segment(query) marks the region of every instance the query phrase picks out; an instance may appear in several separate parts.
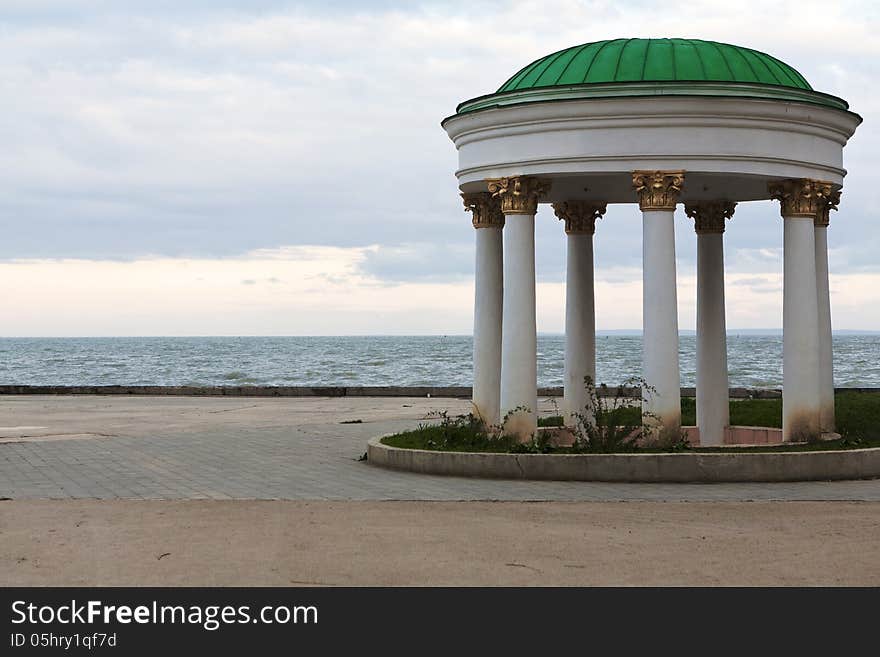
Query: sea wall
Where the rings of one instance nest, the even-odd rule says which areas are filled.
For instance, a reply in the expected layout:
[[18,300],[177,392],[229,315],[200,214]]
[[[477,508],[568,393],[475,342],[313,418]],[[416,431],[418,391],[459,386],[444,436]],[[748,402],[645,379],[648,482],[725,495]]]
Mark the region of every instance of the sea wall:
[[[471,398],[471,387],[408,386],[200,386],[153,386],[149,385],[119,386],[54,386],[0,385],[0,395],[135,395],[158,396],[223,396],[246,397],[414,397]],[[729,390],[731,399],[769,399],[781,397],[781,389],[769,389],[736,387]],[[563,393],[562,387],[542,387],[537,390],[540,397],[561,397]],[[837,388],[837,392],[848,391],[875,394],[880,393],[880,388]],[[631,387],[622,389],[622,394],[629,397],[639,397],[640,389]],[[695,388],[684,386],[681,390],[681,397],[695,397]],[[604,396],[614,396],[618,388],[610,387],[598,392]]]

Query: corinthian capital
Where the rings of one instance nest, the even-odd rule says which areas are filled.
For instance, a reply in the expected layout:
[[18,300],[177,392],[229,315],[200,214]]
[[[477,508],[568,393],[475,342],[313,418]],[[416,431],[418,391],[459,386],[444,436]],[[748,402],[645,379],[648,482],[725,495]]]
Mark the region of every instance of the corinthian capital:
[[684,171],[632,171],[633,186],[638,196],[641,211],[654,210],[674,210],[684,182]]
[[556,216],[565,222],[565,233],[570,234],[582,233],[595,234],[595,221],[606,213],[606,204],[588,201],[567,201],[552,204]]
[[821,210],[817,214],[814,220],[814,225],[818,227],[828,227],[830,220],[830,210],[837,210],[837,205],[839,204],[842,190],[832,189],[830,193],[826,198]]
[[538,200],[550,190],[550,181],[526,176],[486,179],[490,194],[501,201],[501,209],[504,214],[521,214],[534,215],[537,211]]
[[729,201],[704,201],[687,204],[685,206],[686,215],[695,220],[695,230],[696,234],[711,233],[723,233],[725,229],[725,221],[733,216],[737,204]]
[[481,192],[477,193],[462,193],[461,196],[463,200],[465,211],[472,211],[472,222],[475,229],[490,227],[503,227],[505,219],[501,209],[499,201],[487,192]]
[[788,179],[768,184],[770,199],[780,200],[782,217],[808,217],[820,222],[823,212],[827,214],[826,208],[837,204],[830,201],[835,198],[839,201],[839,194],[832,183],[810,179]]

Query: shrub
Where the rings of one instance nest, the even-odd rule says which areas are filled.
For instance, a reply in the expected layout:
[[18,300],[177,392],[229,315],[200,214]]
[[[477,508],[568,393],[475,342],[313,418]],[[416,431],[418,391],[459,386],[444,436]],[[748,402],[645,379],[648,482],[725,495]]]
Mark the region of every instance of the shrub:
[[640,408],[632,403],[632,397],[625,393],[627,387],[636,388],[641,391],[638,399],[639,403],[648,401],[651,395],[656,394],[656,390],[642,379],[634,377],[629,379],[610,394],[608,386],[604,383],[597,388],[589,376],[584,378],[588,398],[586,408],[581,412],[573,414],[575,419],[573,451],[609,453],[634,451],[640,447],[668,449],[682,449],[689,447],[682,431],[671,433],[663,429],[656,429],[660,419],[654,414],[642,412]]

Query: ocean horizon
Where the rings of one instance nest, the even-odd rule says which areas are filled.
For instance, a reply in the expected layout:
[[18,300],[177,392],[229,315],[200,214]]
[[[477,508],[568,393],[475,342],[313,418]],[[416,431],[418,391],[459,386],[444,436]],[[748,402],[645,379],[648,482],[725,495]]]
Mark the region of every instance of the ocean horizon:
[[[265,336],[22,337],[0,339],[0,385],[43,385],[274,386],[470,386],[472,375],[472,335],[448,335]],[[728,331],[729,385],[752,387],[782,387],[782,335],[773,329],[732,329]],[[833,333],[836,387],[880,387],[880,331],[839,330]],[[597,330],[597,380],[612,386],[641,374],[641,330]],[[538,337],[538,385],[561,386],[563,381],[564,334],[540,333]],[[692,331],[680,331],[681,386],[695,385],[695,337]]]

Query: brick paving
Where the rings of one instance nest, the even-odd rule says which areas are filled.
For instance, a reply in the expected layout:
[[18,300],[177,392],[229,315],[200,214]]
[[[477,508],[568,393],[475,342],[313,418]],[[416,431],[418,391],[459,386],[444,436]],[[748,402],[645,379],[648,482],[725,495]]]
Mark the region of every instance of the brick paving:
[[[359,461],[369,437],[416,426],[424,400],[394,400],[394,408],[366,398],[357,402],[363,406],[333,406],[333,402],[289,399],[234,406],[230,400],[145,401],[136,399],[102,400],[86,397],[42,400],[16,404],[7,397],[0,401],[0,492],[3,498],[197,499],[390,500],[734,501],[755,500],[851,500],[880,501],[880,480],[831,482],[759,483],[696,485],[485,480],[424,475],[386,470]],[[360,424],[340,424],[340,418],[359,413],[367,418]],[[8,435],[13,429],[22,434],[44,428],[38,439],[24,436],[20,439]],[[142,419],[125,423],[129,413]],[[326,414],[324,421],[315,421],[317,415]]]

